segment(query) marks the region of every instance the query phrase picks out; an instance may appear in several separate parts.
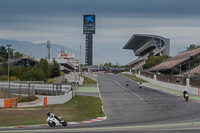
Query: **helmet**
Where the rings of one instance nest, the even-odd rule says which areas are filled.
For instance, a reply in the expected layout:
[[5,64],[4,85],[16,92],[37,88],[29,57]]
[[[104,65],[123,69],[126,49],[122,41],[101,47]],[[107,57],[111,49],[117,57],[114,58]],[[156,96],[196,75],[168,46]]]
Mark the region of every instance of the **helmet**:
[[50,112],[49,113],[48,111],[47,116],[50,116]]

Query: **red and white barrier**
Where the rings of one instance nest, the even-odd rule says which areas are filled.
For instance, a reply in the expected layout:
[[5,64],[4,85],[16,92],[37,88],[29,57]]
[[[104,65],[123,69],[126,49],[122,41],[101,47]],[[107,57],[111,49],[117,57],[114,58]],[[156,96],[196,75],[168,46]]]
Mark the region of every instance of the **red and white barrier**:
[[57,104],[62,104],[67,102],[71,100],[72,98],[72,91],[71,91],[67,94],[66,92],[65,95],[55,96],[47,96],[43,98],[42,104],[43,106]]

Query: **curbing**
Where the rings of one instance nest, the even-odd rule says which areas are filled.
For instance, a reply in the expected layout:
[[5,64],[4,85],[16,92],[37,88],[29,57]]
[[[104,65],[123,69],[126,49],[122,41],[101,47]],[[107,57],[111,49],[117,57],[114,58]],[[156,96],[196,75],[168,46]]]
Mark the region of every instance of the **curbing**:
[[[91,123],[98,122],[106,120],[106,117],[97,117],[96,119],[92,119],[87,121],[77,122],[68,122],[68,125],[83,124],[87,124]],[[23,128],[38,127],[46,127],[49,125],[45,124],[40,124],[42,125],[24,125],[14,126],[4,127],[0,127],[0,129],[13,128]]]

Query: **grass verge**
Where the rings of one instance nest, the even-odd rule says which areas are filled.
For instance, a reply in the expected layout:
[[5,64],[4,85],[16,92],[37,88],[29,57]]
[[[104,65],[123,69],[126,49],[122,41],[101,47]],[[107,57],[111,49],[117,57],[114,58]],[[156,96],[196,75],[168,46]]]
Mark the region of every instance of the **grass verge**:
[[143,82],[144,83],[148,81],[146,81],[136,77],[135,75],[123,74],[125,76],[135,81],[136,82]]
[[63,119],[67,121],[83,121],[93,119],[97,117],[101,117],[105,116],[102,110],[102,104],[101,99],[97,97],[85,96],[77,96],[70,101],[64,104],[56,105],[50,105],[43,107],[20,108],[0,108],[0,115],[1,113],[0,121],[4,121],[0,124],[0,126],[11,126],[26,125],[45,124],[46,124],[46,116],[47,112],[51,112],[58,116],[62,116]]
[[81,75],[80,76],[84,77],[84,81],[83,85],[96,85],[97,83],[97,81],[91,79],[85,76]]
[[38,99],[38,97],[34,96],[29,96],[31,97],[26,96],[28,97],[21,97],[18,101],[18,103],[23,102],[29,102],[34,101]]

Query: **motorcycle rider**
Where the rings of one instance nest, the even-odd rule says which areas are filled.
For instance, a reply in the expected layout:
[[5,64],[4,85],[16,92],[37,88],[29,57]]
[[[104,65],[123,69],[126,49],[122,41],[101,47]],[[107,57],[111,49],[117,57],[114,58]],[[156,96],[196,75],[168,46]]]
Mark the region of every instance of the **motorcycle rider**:
[[142,87],[142,83],[140,81],[139,87],[140,85],[140,90]]
[[186,93],[187,94],[188,93],[186,89],[183,91],[183,96],[184,98]]
[[47,117],[54,118],[58,120],[59,121],[61,121],[59,118],[52,113],[50,112],[48,112],[47,115]]
[[128,86],[129,85],[129,81],[126,81],[126,85]]

